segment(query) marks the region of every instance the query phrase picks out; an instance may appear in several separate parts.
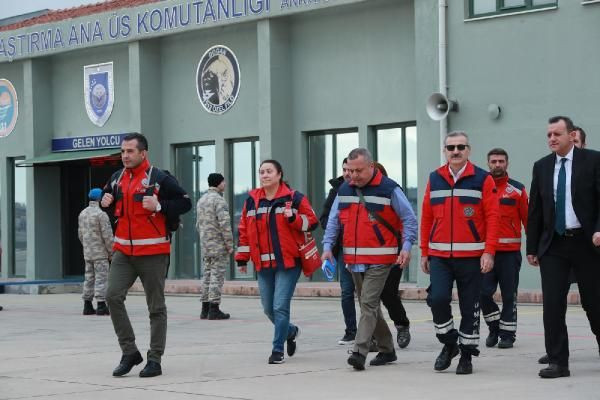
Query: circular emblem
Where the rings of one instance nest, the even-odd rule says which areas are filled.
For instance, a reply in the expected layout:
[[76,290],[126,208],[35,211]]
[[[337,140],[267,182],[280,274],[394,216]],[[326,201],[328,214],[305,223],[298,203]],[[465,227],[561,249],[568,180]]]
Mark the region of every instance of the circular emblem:
[[468,206],[464,208],[463,212],[465,217],[470,217],[474,216],[475,212],[474,208],[469,206]]
[[199,99],[206,111],[215,114],[222,114],[230,109],[235,102],[238,96],[240,84],[240,74],[239,65],[236,57],[230,49],[222,45],[218,45],[210,48],[203,54],[198,65],[196,79],[196,86]]
[[509,194],[513,192],[514,191],[513,187],[509,186],[507,186],[505,190],[506,190],[506,193],[510,193]]
[[92,97],[91,95],[92,106],[97,109],[103,109],[106,104],[108,100],[107,91],[105,86],[101,83],[97,83],[92,89]]
[[8,136],[13,130],[16,124],[18,113],[18,100],[16,91],[11,82],[5,79],[0,79],[0,138]]
[[149,183],[149,180],[146,178],[144,178],[141,182],[142,186],[147,187]]

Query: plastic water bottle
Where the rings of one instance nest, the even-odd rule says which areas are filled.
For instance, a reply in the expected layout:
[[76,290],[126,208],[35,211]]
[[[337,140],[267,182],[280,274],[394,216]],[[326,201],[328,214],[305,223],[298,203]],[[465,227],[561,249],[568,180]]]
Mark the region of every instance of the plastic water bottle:
[[321,269],[322,269],[323,273],[328,281],[330,281],[330,282],[334,280],[336,275],[336,263],[334,258],[333,264],[329,259],[325,259],[327,260],[323,261]]

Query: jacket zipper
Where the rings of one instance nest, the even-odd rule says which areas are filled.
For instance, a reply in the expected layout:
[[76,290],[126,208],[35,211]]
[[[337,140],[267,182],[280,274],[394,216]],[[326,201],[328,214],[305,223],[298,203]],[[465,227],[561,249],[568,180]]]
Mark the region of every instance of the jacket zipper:
[[356,251],[358,243],[357,238],[357,232],[358,226],[359,216],[361,209],[362,205],[360,203],[358,206],[357,214],[356,212],[355,226],[354,233],[355,231],[354,246],[355,246],[354,251],[354,264],[358,263],[357,262],[356,260],[357,256]]
[[[132,220],[129,212],[129,208],[127,204],[126,208],[128,217],[128,225],[130,241],[131,254],[133,255],[134,251],[132,235],[131,226],[131,222]],[[133,177],[133,173],[130,173],[130,179],[128,183],[128,197],[131,192],[130,191],[131,182]],[[125,200],[125,195],[124,198]]]
[[450,230],[451,228],[450,234],[451,232],[450,239],[450,256],[452,259],[453,255],[453,226],[454,220],[453,216],[454,204],[454,188],[456,184],[459,181],[455,182],[451,189],[451,202],[450,206],[451,216],[451,221]]

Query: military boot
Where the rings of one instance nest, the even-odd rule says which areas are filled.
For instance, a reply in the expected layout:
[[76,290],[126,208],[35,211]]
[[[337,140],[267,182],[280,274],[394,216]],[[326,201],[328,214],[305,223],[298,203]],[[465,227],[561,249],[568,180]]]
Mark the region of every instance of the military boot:
[[206,319],[208,318],[210,302],[202,302],[202,308],[200,316],[200,319]]
[[219,308],[219,303],[210,303],[208,317],[209,320],[216,320],[229,319],[231,315],[227,313],[223,313]]
[[88,300],[85,300],[84,303],[83,315],[94,315],[96,314],[96,310],[93,307],[92,301]]
[[105,302],[101,301],[100,300],[97,304],[97,308],[96,313],[98,315],[110,315],[109,310]]

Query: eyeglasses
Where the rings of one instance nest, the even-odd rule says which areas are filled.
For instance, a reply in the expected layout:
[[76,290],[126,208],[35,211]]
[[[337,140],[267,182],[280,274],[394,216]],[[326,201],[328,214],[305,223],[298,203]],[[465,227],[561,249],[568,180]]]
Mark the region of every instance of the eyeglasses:
[[458,149],[460,151],[464,151],[467,147],[468,149],[469,145],[463,144],[459,144],[457,145],[446,145],[445,147],[447,151],[453,151],[456,149]]

